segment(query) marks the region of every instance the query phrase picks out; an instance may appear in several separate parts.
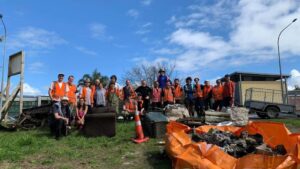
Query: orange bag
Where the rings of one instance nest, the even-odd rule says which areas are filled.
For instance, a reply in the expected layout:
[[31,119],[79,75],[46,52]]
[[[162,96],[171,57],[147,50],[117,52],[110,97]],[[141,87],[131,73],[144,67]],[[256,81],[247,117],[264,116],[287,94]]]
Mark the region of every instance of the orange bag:
[[300,133],[291,134],[284,124],[273,122],[250,122],[246,127],[221,126],[203,126],[196,128],[196,133],[206,133],[212,128],[216,128],[222,131],[229,131],[236,135],[238,135],[245,130],[250,134],[261,134],[263,137],[266,144],[272,148],[279,144],[283,144],[287,150],[287,154],[283,156],[278,155],[276,156],[272,156],[257,154],[250,154],[238,159],[229,155],[216,145],[208,144],[204,142],[197,143],[193,142],[187,132],[192,129],[182,124],[175,122],[170,122],[167,127],[166,142],[166,150],[169,156],[172,160],[174,169],[246,169],[295,169],[300,168]]

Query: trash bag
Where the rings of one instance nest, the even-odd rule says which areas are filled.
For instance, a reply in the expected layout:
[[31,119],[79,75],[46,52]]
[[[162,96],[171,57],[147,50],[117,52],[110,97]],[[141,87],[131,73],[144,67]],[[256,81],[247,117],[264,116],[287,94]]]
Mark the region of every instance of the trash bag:
[[235,158],[226,153],[218,146],[201,142],[196,143],[192,141],[190,136],[186,132],[192,129],[184,125],[176,122],[170,122],[167,127],[166,142],[166,150],[173,163],[173,168],[178,169],[184,168],[199,169],[205,168],[206,169],[242,169],[246,168],[257,169],[269,169],[273,168],[288,169],[295,169],[300,167],[300,133],[291,134],[285,126],[284,124],[272,122],[249,122],[245,127],[223,126],[201,126],[195,129],[197,133],[206,133],[213,128],[223,131],[228,131],[238,136],[244,131],[246,131],[252,135],[259,134],[263,136],[263,140],[269,147],[274,148],[279,145],[283,145],[287,151],[286,155],[269,156],[264,154],[249,154],[240,158]]
[[183,105],[177,104],[173,104],[175,105],[168,105],[166,106],[164,112],[165,110],[165,114],[169,120],[170,121],[176,121],[176,120],[188,117],[190,117],[187,108]]
[[248,124],[249,118],[248,116],[249,110],[245,108],[235,107],[231,108],[228,108],[226,112],[230,114],[231,121],[233,122],[233,125],[238,126],[244,126]]

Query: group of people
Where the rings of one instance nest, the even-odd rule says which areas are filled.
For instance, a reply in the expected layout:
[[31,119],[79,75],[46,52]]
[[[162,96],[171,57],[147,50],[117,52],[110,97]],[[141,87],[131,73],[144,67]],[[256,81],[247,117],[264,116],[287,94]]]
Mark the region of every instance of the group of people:
[[[190,115],[194,117],[194,112],[196,111],[198,117],[204,117],[204,111],[209,109],[220,110],[223,106],[227,107],[233,105],[234,90],[235,86],[231,80],[229,75],[225,75],[224,82],[217,80],[215,86],[210,85],[210,81],[205,81],[204,85],[200,84],[200,78],[194,78],[194,83],[192,77],[187,77],[185,80],[185,85],[181,86],[179,79],[170,80],[164,69],[159,69],[159,75],[156,81],[153,82],[153,88],[149,87],[146,81],[142,80],[140,86],[135,87],[131,84],[130,80],[126,80],[125,86],[121,87],[117,82],[117,77],[114,75],[111,76],[108,85],[104,87],[100,79],[96,79],[92,83],[90,79],[85,79],[84,84],[78,90],[78,86],[74,84],[74,76],[69,76],[67,82],[64,82],[64,74],[58,74],[58,81],[53,81],[49,89],[49,97],[53,103],[52,114],[50,122],[50,127],[52,132],[56,138],[60,138],[73,123],[80,129],[84,124],[84,118],[87,113],[91,111],[93,107],[103,107],[107,106],[113,108],[118,115],[122,115],[122,117],[129,117],[138,111],[141,115],[147,112],[151,109],[160,109],[169,104],[184,104],[189,111]],[[123,101],[123,105],[119,105],[121,100]]]

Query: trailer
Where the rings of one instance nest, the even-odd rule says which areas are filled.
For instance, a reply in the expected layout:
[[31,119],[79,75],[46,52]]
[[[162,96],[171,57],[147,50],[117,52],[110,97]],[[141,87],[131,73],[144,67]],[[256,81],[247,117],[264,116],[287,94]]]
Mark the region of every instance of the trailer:
[[280,114],[281,113],[293,113],[295,114],[296,109],[295,105],[287,104],[285,104],[282,96],[282,92],[279,90],[266,89],[258,88],[250,88],[246,90],[245,101],[245,107],[249,108],[250,112],[251,113],[255,113],[261,118],[277,118]]

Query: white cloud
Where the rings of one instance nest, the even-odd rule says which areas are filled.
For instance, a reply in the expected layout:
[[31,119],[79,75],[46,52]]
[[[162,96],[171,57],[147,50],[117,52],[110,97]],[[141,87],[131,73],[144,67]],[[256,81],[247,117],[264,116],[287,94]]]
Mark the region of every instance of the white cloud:
[[152,25],[152,23],[150,22],[148,22],[140,26],[139,30],[138,30],[134,33],[141,35],[146,34],[152,31],[150,29]]
[[292,90],[296,87],[294,86],[300,86],[300,71],[296,69],[292,69],[290,73],[291,75],[290,79],[288,81],[288,90]]
[[152,0],[142,0],[141,3],[146,6],[150,5],[152,2]]
[[45,64],[42,62],[32,62],[34,63],[30,63],[28,66],[28,71],[31,73],[37,74],[41,74],[45,73],[43,69],[45,68]]
[[24,91],[24,95],[28,95],[33,96],[41,95],[42,94],[40,90],[34,87],[33,87],[27,83],[24,83],[23,89]]
[[136,19],[137,18],[139,17],[139,13],[138,10],[135,9],[131,9],[127,11],[127,15]]
[[[187,7],[189,12],[186,16],[177,16],[173,15],[166,23],[175,25],[175,30],[169,35],[167,39],[171,45],[181,49],[182,52],[177,54],[175,57],[179,69],[186,72],[197,71],[210,68],[212,64],[223,67],[238,66],[249,64],[266,62],[277,58],[277,45],[276,45],[278,33],[297,16],[300,16],[300,3],[295,1],[272,1],[246,0],[236,1],[222,0],[212,5],[208,5],[199,4]],[[300,52],[300,45],[298,36],[294,36],[300,34],[300,23],[294,23],[290,28],[283,33],[280,43],[281,47],[282,57],[286,58],[294,56],[298,57]],[[218,32],[213,30],[218,28]],[[219,32],[226,32],[226,34],[222,33]]]
[[77,46],[76,48],[75,46],[76,49],[84,54],[93,56],[97,55],[97,52],[94,51],[81,46]]
[[94,23],[92,24],[91,24],[89,28],[91,32],[93,38],[98,38],[96,39],[100,38],[103,38],[105,36],[106,26],[102,24],[98,23]]
[[181,53],[181,50],[177,48],[172,49],[168,48],[162,48],[158,49],[152,51],[156,54],[165,55],[172,55],[176,54]]
[[34,50],[49,49],[53,48],[58,45],[67,44],[67,41],[65,40],[61,37],[55,32],[46,30],[41,28],[30,27],[26,27],[21,29],[17,32],[10,37],[12,38],[8,38],[8,44],[7,46],[11,49],[23,49]]
[[223,48],[223,50],[228,48],[228,45],[223,41],[221,37],[213,36],[212,37],[209,33],[203,32],[199,32],[193,31],[189,29],[179,29],[172,33],[172,34],[170,38],[170,42],[178,44],[186,48],[194,48],[213,49],[218,49]]
[[92,38],[100,40],[113,40],[114,38],[113,36],[109,36],[107,33],[107,26],[101,23],[93,23],[89,25],[89,28]]

